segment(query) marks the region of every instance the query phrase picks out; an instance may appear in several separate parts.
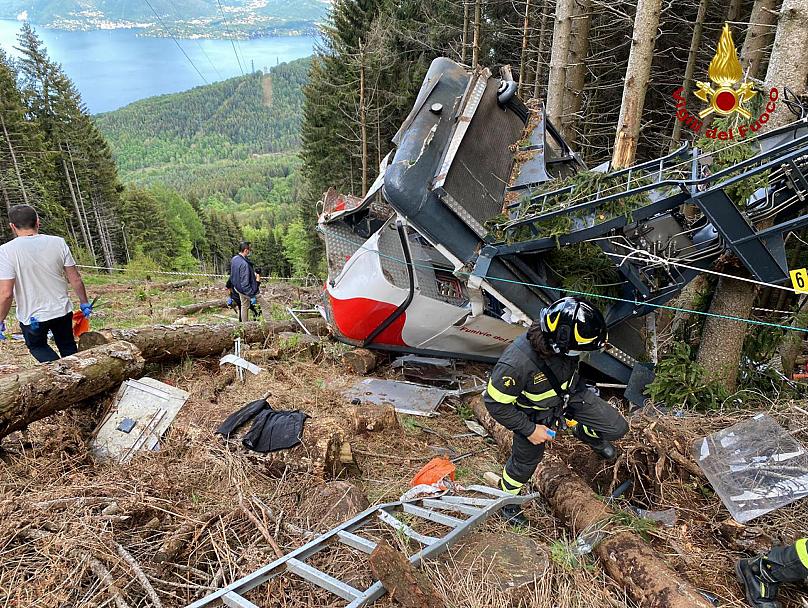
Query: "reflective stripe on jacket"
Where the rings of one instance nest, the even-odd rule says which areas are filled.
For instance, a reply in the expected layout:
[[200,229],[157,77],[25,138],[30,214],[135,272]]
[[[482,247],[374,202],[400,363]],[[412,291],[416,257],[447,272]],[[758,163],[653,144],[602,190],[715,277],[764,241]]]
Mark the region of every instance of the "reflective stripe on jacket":
[[[562,401],[545,375],[533,362],[523,349],[531,349],[525,333],[515,339],[513,343],[505,350],[493,369],[483,398],[490,414],[501,424],[510,430],[526,436],[533,432],[535,425],[526,414],[551,410],[561,405]],[[550,370],[554,373],[562,388],[567,389],[578,367],[578,358],[559,355],[544,360]]]

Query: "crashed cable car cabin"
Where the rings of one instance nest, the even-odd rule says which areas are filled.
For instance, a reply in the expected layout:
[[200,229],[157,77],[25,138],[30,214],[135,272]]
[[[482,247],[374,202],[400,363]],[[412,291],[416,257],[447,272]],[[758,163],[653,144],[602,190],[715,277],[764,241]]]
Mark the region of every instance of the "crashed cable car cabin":
[[[609,379],[627,383],[637,360],[646,359],[653,324],[641,318],[679,293],[684,286],[728,249],[738,257],[756,280],[782,285],[788,277],[783,235],[807,225],[808,165],[808,124],[803,107],[789,104],[798,117],[791,125],[743,141],[754,146],[754,156],[727,168],[711,167],[712,157],[686,144],[668,155],[618,171],[590,170],[598,189],[577,187],[574,178],[587,168],[544,115],[543,106],[529,107],[515,95],[516,84],[506,76],[498,78],[482,67],[471,71],[445,57],[432,61],[412,110],[393,139],[396,149],[381,163],[380,174],[364,198],[326,192],[318,228],[325,242],[329,270],[324,295],[327,316],[341,341],[378,349],[491,361],[537,316],[541,308],[563,295],[563,279],[550,262],[555,254],[585,244],[607,259],[614,299],[590,298],[603,309],[611,332],[606,352],[593,353],[586,363]],[[752,191],[742,208],[731,200],[726,189],[768,183]]]

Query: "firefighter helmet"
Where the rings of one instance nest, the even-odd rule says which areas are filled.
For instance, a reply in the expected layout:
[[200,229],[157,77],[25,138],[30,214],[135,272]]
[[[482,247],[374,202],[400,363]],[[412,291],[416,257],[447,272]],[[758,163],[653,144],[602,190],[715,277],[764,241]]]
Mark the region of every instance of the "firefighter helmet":
[[542,310],[540,314],[540,323],[542,331],[551,347],[556,353],[574,356],[583,351],[594,351],[602,349],[606,343],[608,335],[606,323],[602,314],[598,309],[585,300],[573,297],[568,297],[558,300]]

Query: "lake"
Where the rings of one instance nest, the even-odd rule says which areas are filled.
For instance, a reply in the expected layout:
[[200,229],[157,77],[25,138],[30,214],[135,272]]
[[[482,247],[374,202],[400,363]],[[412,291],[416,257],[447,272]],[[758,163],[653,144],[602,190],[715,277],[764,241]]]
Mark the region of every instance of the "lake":
[[[45,44],[52,59],[62,64],[68,76],[74,81],[91,113],[110,111],[142,98],[186,90],[205,83],[171,38],[137,37],[137,30],[63,31],[34,27]],[[208,82],[223,80],[250,71],[253,64],[256,70],[312,55],[315,38],[308,36],[287,36],[235,41],[240,67],[231,40],[176,40]],[[0,46],[11,55],[19,55],[13,48],[21,24],[16,21],[0,20]]]

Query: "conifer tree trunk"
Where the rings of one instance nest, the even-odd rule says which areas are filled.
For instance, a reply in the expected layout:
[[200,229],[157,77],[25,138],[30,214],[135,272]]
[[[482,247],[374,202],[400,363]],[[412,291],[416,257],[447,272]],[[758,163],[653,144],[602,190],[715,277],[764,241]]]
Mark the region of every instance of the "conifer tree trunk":
[[566,84],[566,71],[569,52],[572,26],[572,19],[575,7],[575,0],[557,0],[556,4],[555,19],[551,52],[547,93],[547,117],[558,129],[562,127],[562,119],[564,108],[564,99]]
[[[693,86],[693,79],[698,51],[701,43],[704,22],[709,4],[709,0],[700,0],[696,19],[691,40],[683,81],[684,94],[686,101]],[[672,140],[675,146],[680,142],[683,122],[675,119]]]
[[742,0],[731,0],[728,10],[727,14],[726,21],[730,23],[736,22],[740,19],[742,4]]
[[574,146],[577,138],[577,127],[578,117],[582,104],[582,95],[586,80],[586,60],[589,48],[589,39],[591,19],[591,0],[578,0],[576,7],[576,13],[572,25],[572,35],[566,79],[563,123],[564,129],[564,136],[568,143]]
[[469,25],[469,0],[463,0],[463,23],[461,47],[461,58],[460,63],[465,64],[467,56],[468,37]]
[[528,46],[530,26],[530,10],[531,2],[530,0],[526,0],[523,25],[523,30],[519,72],[518,95],[522,96],[526,83],[526,74],[528,59]]
[[28,204],[28,200],[26,190],[24,185],[14,149],[2,114],[0,114],[0,125],[2,125],[3,133],[7,143],[12,161],[23,199],[24,204]]
[[634,161],[641,124],[642,113],[653,57],[655,39],[659,25],[661,6],[661,0],[639,0],[637,5],[631,47],[625,79],[617,132],[612,161],[612,168],[617,169],[629,166]]
[[82,219],[81,211],[80,211],[74,188],[72,179],[69,172],[67,164],[63,156],[62,156],[61,160],[74,208],[82,235],[84,244],[89,253],[91,249],[90,241],[87,230]]
[[745,74],[752,78],[757,77],[766,49],[771,43],[775,32],[776,12],[778,0],[755,0],[752,10],[749,25],[740,54],[740,60]]
[[473,38],[472,61],[472,67],[476,67],[479,63],[479,58],[481,39],[481,4],[482,0],[475,0],[475,6],[474,27]]
[[[802,56],[808,46],[808,8],[804,0],[784,0],[780,13],[774,44],[765,80],[766,87],[790,87],[797,94],[804,94],[808,67]],[[737,377],[747,325],[739,322],[726,321],[715,317],[708,317],[705,322],[701,345],[698,354],[698,362],[705,370],[707,379],[721,382],[732,391],[737,385]],[[710,306],[710,312],[719,315],[731,315],[749,319],[757,290],[751,289],[748,283],[731,279],[721,278]],[[795,119],[781,103],[769,121],[769,129],[781,126]]]
[[542,5],[541,12],[538,40],[536,47],[535,66],[536,64],[533,91],[533,97],[538,99],[540,96],[540,88],[543,81],[544,63],[544,57],[546,41],[546,31],[549,7],[549,0],[545,0]]
[[88,241],[91,255],[95,263],[97,259],[94,245],[86,210],[77,172],[76,171],[71,147],[68,142],[67,148],[73,175],[75,182],[75,190],[77,194],[84,224],[88,234]]
[[359,121],[361,142],[362,154],[362,196],[366,195],[368,188],[368,173],[369,169],[368,152],[367,125],[366,115],[365,64],[366,53],[361,39],[359,44],[360,52],[360,80],[359,103]]

